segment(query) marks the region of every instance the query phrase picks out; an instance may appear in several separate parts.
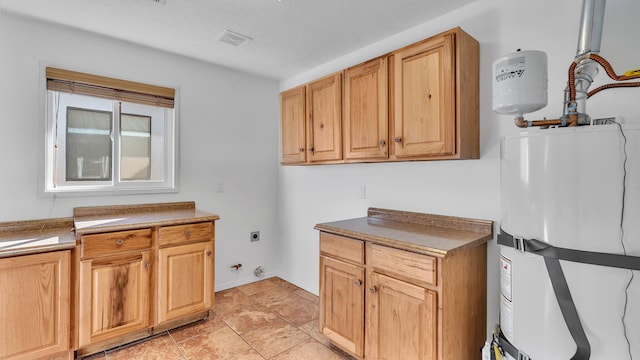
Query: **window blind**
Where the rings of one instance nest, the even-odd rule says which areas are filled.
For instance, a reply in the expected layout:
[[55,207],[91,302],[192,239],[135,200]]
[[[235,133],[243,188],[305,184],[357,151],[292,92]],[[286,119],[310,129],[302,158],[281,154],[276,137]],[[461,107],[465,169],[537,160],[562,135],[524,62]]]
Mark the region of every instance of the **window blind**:
[[174,108],[175,89],[111,78],[55,68],[46,67],[47,89],[50,90],[91,96],[105,98],[119,101],[136,103],[169,108]]

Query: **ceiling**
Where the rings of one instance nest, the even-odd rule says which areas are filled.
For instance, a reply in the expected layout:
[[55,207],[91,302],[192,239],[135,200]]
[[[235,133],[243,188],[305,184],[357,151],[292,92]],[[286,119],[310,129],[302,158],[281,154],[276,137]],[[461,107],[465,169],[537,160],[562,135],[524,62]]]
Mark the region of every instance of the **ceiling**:
[[[281,80],[298,74],[358,49],[468,4],[475,0],[88,0],[0,0],[0,10],[4,13],[11,13],[61,24],[175,53],[270,78]],[[226,29],[251,37],[252,41],[238,47],[216,40]]]

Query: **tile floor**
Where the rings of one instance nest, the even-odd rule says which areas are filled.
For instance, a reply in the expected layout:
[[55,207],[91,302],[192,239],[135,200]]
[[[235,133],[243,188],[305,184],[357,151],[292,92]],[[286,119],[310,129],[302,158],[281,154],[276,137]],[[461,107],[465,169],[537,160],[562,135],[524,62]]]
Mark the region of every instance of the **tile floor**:
[[215,308],[209,319],[159,334],[151,339],[98,353],[86,358],[92,360],[199,360],[203,359],[290,360],[349,360],[353,358],[330,344],[326,338],[318,332],[318,297],[279,278],[271,278],[257,282],[218,292],[215,297]]

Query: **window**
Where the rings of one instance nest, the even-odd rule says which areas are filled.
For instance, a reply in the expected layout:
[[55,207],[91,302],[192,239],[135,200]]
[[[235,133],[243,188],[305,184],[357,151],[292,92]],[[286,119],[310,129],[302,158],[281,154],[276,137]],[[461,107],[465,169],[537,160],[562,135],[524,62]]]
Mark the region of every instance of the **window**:
[[174,90],[166,88],[51,68],[47,68],[47,109],[46,162],[44,191],[48,193],[145,192],[175,191],[175,158],[176,154],[175,127]]

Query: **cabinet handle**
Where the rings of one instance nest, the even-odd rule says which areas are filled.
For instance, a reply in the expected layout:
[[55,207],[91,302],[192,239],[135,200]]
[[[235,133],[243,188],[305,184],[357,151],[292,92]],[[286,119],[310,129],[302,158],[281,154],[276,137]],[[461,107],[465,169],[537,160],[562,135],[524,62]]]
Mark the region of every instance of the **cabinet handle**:
[[300,147],[302,148],[299,148],[300,153],[301,152],[304,152],[304,148]]
[[148,269],[150,268],[151,264],[150,262],[146,262],[144,265],[145,268]]
[[394,140],[396,143],[401,143],[402,139],[401,137],[395,137]]
[[357,286],[361,286],[362,283],[361,282],[359,279],[357,279],[354,281],[354,285]]
[[117,246],[122,246],[124,244],[124,240],[122,239],[117,239],[115,243],[116,243]]
[[380,146],[383,147],[386,145],[386,141],[383,139],[379,141]]
[[192,236],[191,235],[191,234],[190,230],[186,230],[185,232],[185,236],[188,237]]
[[377,288],[374,286],[373,286],[369,289],[370,293],[374,294],[375,292],[376,294]]
[[207,256],[211,256],[212,255],[212,251],[210,250],[209,250],[206,252]]
[[309,147],[308,150],[309,152],[313,153],[314,151],[314,147]]

